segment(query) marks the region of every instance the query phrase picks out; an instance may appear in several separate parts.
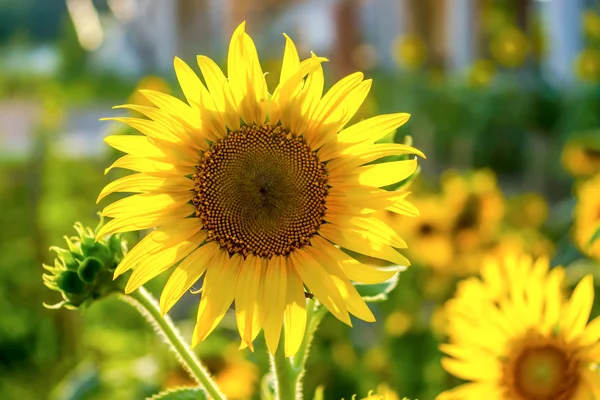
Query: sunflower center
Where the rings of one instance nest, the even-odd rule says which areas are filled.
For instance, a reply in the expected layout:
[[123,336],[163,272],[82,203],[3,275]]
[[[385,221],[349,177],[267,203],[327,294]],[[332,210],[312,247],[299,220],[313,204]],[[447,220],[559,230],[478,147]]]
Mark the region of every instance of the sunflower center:
[[576,357],[560,345],[552,343],[548,343],[535,346],[527,346],[523,348],[513,362],[509,362],[505,371],[505,377],[511,392],[511,398],[527,400],[560,400],[572,398],[577,388],[579,380],[579,363]]
[[294,136],[283,128],[266,125],[244,126],[237,131],[231,132],[222,140],[211,147],[205,154],[193,177],[196,183],[196,195],[193,202],[196,207],[196,215],[202,220],[204,228],[208,230],[208,240],[216,240],[231,253],[251,254],[262,257],[271,257],[275,255],[285,255],[308,244],[311,237],[323,221],[328,186],[325,166],[310,149],[303,139]]

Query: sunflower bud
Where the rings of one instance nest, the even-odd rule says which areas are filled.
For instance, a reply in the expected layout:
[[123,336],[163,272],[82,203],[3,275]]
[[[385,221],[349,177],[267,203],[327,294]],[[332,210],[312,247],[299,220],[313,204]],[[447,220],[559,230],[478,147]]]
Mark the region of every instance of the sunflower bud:
[[79,235],[71,237],[65,237],[67,249],[54,246],[49,249],[56,252],[57,256],[54,261],[54,266],[42,265],[49,272],[43,275],[44,284],[49,288],[61,293],[64,300],[54,305],[44,305],[48,308],[59,308],[63,307],[73,309],[88,305],[93,301],[103,297],[113,292],[122,292],[124,286],[120,279],[113,281],[114,270],[122,259],[126,250],[125,244],[120,234],[111,234],[98,241],[95,241],[95,231],[78,222],[73,226]]

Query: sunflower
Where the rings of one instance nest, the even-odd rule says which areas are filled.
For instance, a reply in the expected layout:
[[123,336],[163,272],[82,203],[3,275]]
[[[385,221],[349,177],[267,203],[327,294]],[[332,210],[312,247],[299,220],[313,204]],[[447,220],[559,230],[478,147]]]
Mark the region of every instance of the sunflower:
[[508,255],[500,260],[488,260],[482,270],[482,279],[470,278],[460,283],[456,297],[447,303],[449,343],[441,345],[441,350],[449,356],[442,359],[442,366],[450,373],[469,382],[438,395],[437,400],[462,399],[483,399],[546,400],[591,399],[600,397],[600,381],[595,367],[600,360],[600,317],[587,325],[595,292],[591,275],[584,277],[578,284],[569,301],[563,298],[561,289],[565,270],[559,267],[549,270],[549,261],[543,257],[533,261],[531,257]]
[[596,175],[580,185],[577,191],[577,196],[578,200],[575,211],[574,235],[575,241],[579,248],[587,255],[597,260],[600,260],[600,240],[596,240],[591,243],[593,237],[600,227],[600,174]]
[[464,175],[452,170],[445,172],[441,181],[442,192],[446,206],[456,217],[452,228],[456,241],[457,251],[469,252],[485,243],[493,240],[497,235],[500,223],[504,216],[505,208],[503,195],[497,184],[496,177],[491,170],[484,169],[470,172]]
[[414,244],[410,251],[411,259],[415,262],[427,267],[439,270],[446,269],[452,261],[454,252],[451,232],[453,223],[452,216],[447,210],[443,201],[439,196],[432,195],[415,199],[414,204],[421,213],[420,218],[411,218],[401,217],[407,232],[407,238]]
[[511,68],[516,68],[521,66],[525,61],[530,49],[530,45],[528,40],[524,33],[515,27],[509,27],[500,31],[493,40],[490,45],[490,49],[497,62],[506,67]]
[[588,177],[600,172],[600,144],[597,139],[600,135],[598,131],[593,131],[586,135],[581,139],[569,141],[563,148],[561,156],[561,162],[565,170],[575,177]]
[[379,269],[359,263],[339,247],[403,266],[410,262],[395,249],[407,247],[397,231],[373,215],[383,209],[404,214],[408,208],[407,193],[387,191],[379,188],[407,179],[417,168],[416,158],[380,163],[383,156],[423,154],[409,145],[376,142],[406,122],[410,115],[402,113],[376,116],[346,127],[368,93],[372,82],[358,72],[345,77],[323,94],[323,58],[314,55],[301,62],[294,44],[287,36],[279,84],[270,96],[254,43],[241,24],[233,33],[228,52],[227,79],[219,67],[207,56],[198,56],[197,61],[205,83],[178,57],[173,65],[187,103],[162,93],[148,90],[142,92],[156,107],[133,105],[119,106],[145,114],[148,118],[109,118],[129,125],[144,135],[106,136],[107,144],[126,153],[109,168],[125,168],[137,172],[106,185],[98,200],[114,192],[136,193],[104,207],[103,215],[112,218],[98,233],[98,238],[108,233],[156,228],[131,249],[115,272],[115,277],[133,269],[125,289],[128,293],[177,264],[163,289],[160,304],[163,315],[204,275],[192,347],[201,342],[213,331],[233,302],[242,345],[253,349],[253,342],[263,327],[268,349],[275,353],[284,330],[286,357],[296,353],[303,339],[307,315],[307,297],[314,297],[336,317],[351,326],[349,313],[367,322],[375,319],[351,282],[375,283],[390,279],[399,268]]

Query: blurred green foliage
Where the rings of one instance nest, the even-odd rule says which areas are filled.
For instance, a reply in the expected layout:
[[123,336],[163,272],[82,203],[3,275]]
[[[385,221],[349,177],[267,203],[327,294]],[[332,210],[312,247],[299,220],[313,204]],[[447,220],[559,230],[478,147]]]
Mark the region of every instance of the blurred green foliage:
[[[42,114],[36,123],[31,151],[25,159],[0,154],[0,290],[0,399],[138,399],[168,388],[192,383],[137,313],[115,299],[106,299],[81,313],[45,310],[41,302],[56,303],[56,295],[42,286],[42,263],[52,261],[47,247],[61,243],[63,235],[70,234],[74,220],[95,227],[97,207],[94,199],[109,179],[101,173],[118,155],[107,147],[96,158],[67,158],[58,144],[66,128],[65,117],[77,107],[125,103],[136,83],[112,75],[92,75],[86,66],[87,55],[78,47],[72,27],[65,21],[58,41],[62,62],[57,77],[35,77],[24,71],[0,72],[0,103],[21,100],[42,102]],[[555,244],[554,264],[575,264],[569,271],[577,278],[598,265],[585,260],[570,240],[574,200],[570,190],[575,180],[563,171],[560,160],[563,144],[571,138],[600,127],[600,86],[596,83],[580,83],[560,89],[543,80],[533,65],[519,70],[499,69],[482,85],[430,68],[392,73],[377,69],[367,74],[375,82],[360,119],[377,113],[410,112],[413,118],[394,137],[398,143],[411,134],[415,145],[426,153],[421,180],[414,191],[437,186],[440,173],[450,167],[466,169],[488,167],[495,171],[505,193],[516,194],[535,189],[550,203],[550,216],[539,229]],[[436,320],[440,305],[451,296],[458,277],[441,277],[424,266],[416,265],[401,274],[398,286],[385,302],[370,304],[378,321],[374,325],[355,321],[352,329],[327,315],[315,338],[304,383],[308,397],[323,384],[325,399],[362,397],[383,382],[402,395],[426,400],[459,382],[441,369],[437,345],[444,339]],[[238,352],[235,322],[229,314],[219,329],[197,351],[223,387],[242,398],[257,398],[261,372],[269,370],[264,345],[258,345],[256,353]],[[189,336],[198,297],[188,296],[171,313]],[[9,22],[28,2],[0,1],[0,9],[12,11],[0,14],[0,36]],[[149,287],[156,295],[165,276],[150,283]],[[131,234],[128,239],[133,245],[139,236]],[[111,178],[123,172],[111,171]],[[440,282],[433,290],[430,282]],[[106,105],[106,115],[113,113]],[[600,311],[596,303],[594,316]]]

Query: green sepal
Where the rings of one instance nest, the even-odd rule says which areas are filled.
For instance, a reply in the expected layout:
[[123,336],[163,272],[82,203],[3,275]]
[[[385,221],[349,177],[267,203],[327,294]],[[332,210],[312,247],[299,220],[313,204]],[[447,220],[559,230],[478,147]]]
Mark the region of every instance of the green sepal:
[[397,286],[401,270],[389,279],[383,282],[375,284],[371,284],[353,283],[356,289],[365,302],[375,302],[384,301],[388,299],[388,294]]
[[70,270],[64,270],[58,277],[56,281],[57,287],[64,292],[68,294],[73,294],[77,295],[82,294],[86,291],[86,285],[80,278],[77,272]]
[[95,281],[96,277],[103,267],[103,262],[97,258],[93,257],[88,257],[82,262],[77,271],[79,276],[83,282],[88,283],[92,283]]
[[181,387],[180,388],[164,391],[154,395],[147,399],[152,400],[207,400],[208,398],[202,388]]

